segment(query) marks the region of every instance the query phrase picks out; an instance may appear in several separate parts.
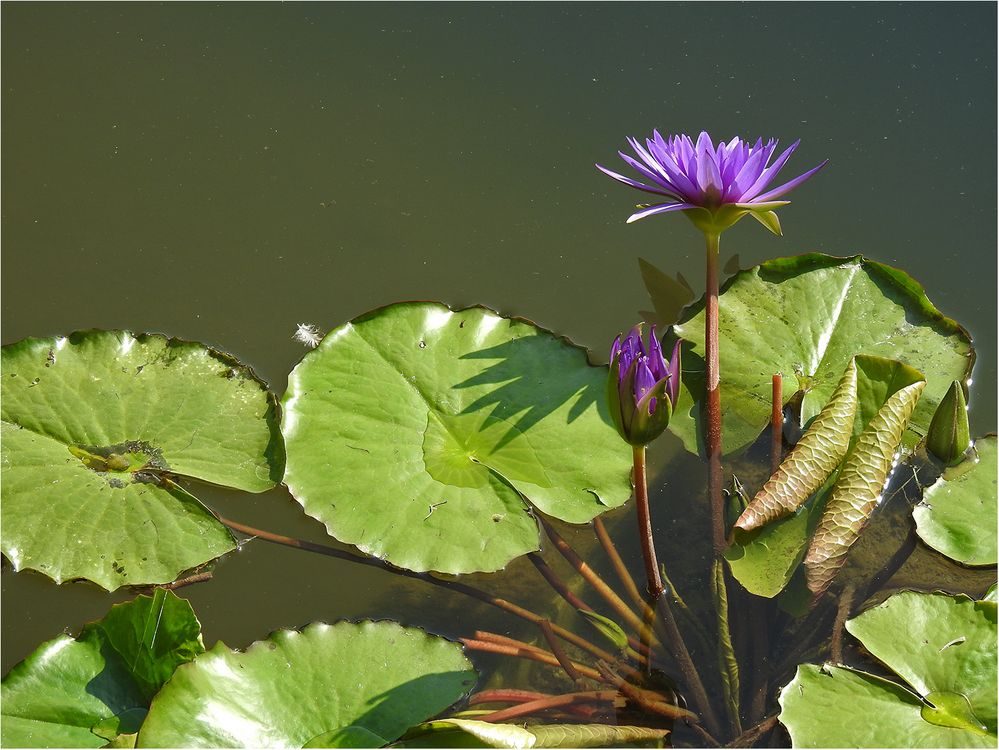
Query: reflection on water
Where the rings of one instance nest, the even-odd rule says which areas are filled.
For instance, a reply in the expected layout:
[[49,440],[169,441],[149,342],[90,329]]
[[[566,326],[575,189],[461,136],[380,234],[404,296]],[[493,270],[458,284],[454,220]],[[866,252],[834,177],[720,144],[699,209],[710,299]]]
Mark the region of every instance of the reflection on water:
[[[697,291],[704,273],[697,234],[680,219],[624,224],[632,200],[592,167],[624,145],[624,136],[662,129],[801,138],[800,163],[832,162],[782,213],[783,240],[745,222],[727,234],[723,254],[738,251],[743,269],[775,255],[817,250],[838,255],[861,253],[902,268],[926,285],[932,302],[972,331],[979,355],[971,398],[973,435],[995,429],[995,7],[987,4],[844,5],[620,4],[545,5],[7,5],[3,6],[4,194],[3,342],[90,327],[160,331],[220,346],[252,364],[278,394],[304,351],[291,337],[302,319],[330,329],[366,310],[400,299],[441,299],[454,306],[481,303],[527,317],[600,351],[648,305],[642,281],[672,289],[657,316],[674,317],[685,279]],[[243,646],[276,628],[345,617],[392,617],[456,637],[480,626],[537,642],[535,629],[450,591],[255,541],[219,564],[214,580],[185,589],[204,625],[205,640]],[[707,612],[708,535],[701,466],[668,434],[650,452],[654,519],[662,557],[693,609]],[[16,575],[3,570],[4,672],[41,640],[100,616],[125,594],[106,595],[88,584],[55,586],[33,573]],[[282,488],[252,497],[211,488],[201,495],[219,513],[280,533],[327,540]],[[468,579],[582,628],[587,625],[543,586],[530,562],[519,559],[500,575]],[[960,586],[957,568],[920,546],[891,583],[973,590],[984,582],[973,572]],[[904,536],[905,503],[895,500],[880,513],[850,558],[881,557]],[[629,506],[608,515],[608,525],[633,573],[641,572]],[[755,448],[733,468],[751,490],[759,485],[768,460]],[[588,527],[565,529],[569,541],[612,578]],[[530,665],[521,684],[544,685],[549,673]],[[552,549],[544,557],[571,579]],[[663,273],[636,266],[642,256]]]

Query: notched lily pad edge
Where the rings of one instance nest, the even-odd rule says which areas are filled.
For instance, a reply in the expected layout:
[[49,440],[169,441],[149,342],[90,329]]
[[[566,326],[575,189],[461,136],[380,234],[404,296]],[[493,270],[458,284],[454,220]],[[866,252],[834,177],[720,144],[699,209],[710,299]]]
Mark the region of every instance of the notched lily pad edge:
[[[228,351],[206,343],[155,331],[135,332],[130,329],[100,328],[76,329],[68,334],[57,333],[47,336],[27,336],[2,346],[3,351],[63,339],[73,344],[74,339],[82,339],[91,335],[104,334],[126,334],[140,343],[145,339],[154,338],[163,339],[168,347],[181,345],[202,347],[212,356],[228,367],[232,378],[237,377],[241,372],[243,377],[258,384],[266,395],[272,417],[268,420],[271,436],[267,457],[271,467],[270,479],[273,483],[272,487],[279,485],[284,474],[285,456],[283,437],[280,430],[282,415],[281,399],[272,391],[269,384],[255,372],[252,366],[243,362]],[[199,482],[215,486],[219,486],[201,479],[191,478]],[[6,378],[7,372],[1,373]]]
[[[949,328],[967,341],[969,352],[965,369],[960,381],[966,381],[970,376],[977,358],[973,337],[965,327],[939,310],[927,297],[924,286],[906,272],[862,255],[838,256],[817,252],[811,252],[798,255],[783,256],[767,260],[751,268],[740,270],[725,280],[718,292],[721,297],[739,278],[748,273],[767,271],[790,275],[826,268],[844,266],[853,262],[870,268],[873,273],[897,285],[914,303],[916,307],[934,323]],[[681,309],[678,319],[670,328],[671,336],[676,336],[672,329],[679,325],[683,325],[704,310],[705,300],[703,295]],[[785,388],[784,400],[785,405],[797,394]],[[910,424],[906,429],[923,438],[923,433]],[[731,455],[739,455],[751,446]]]
[[[440,300],[424,299],[404,299],[381,305],[360,314],[332,327],[324,334],[324,338],[331,331],[341,328],[346,325],[364,322],[382,313],[391,308],[402,306],[438,305],[454,314],[475,310],[479,310],[494,314],[500,318],[529,325],[559,341],[575,349],[582,351],[586,356],[588,364],[593,367],[608,367],[607,363],[600,364],[593,361],[594,352],[590,348],[575,342],[566,334],[561,334],[536,322],[529,318],[520,315],[508,314],[484,304],[473,304],[459,307],[453,306],[449,303]],[[311,348],[299,362],[303,361],[317,350]]]
[[[452,314],[478,310],[498,316],[502,319],[529,325],[559,342],[581,352],[585,356],[587,367],[608,369],[609,363],[602,364],[594,362],[594,352],[589,348],[572,340],[568,335],[558,333],[524,316],[506,314],[485,304],[475,304],[457,307],[441,300],[421,299],[405,299],[378,306],[330,328],[324,333],[323,340],[333,331],[374,318],[387,310],[400,306],[438,305]],[[525,512],[534,520],[538,535],[538,544],[535,549],[513,558],[501,567],[472,571],[454,575],[471,575],[481,573],[498,573],[506,570],[508,566],[525,555],[542,550],[542,532],[536,514],[543,513],[531,503],[529,499],[500,476],[501,480],[520,497],[525,506]],[[420,575],[453,575],[432,571],[414,571],[394,564],[384,556],[376,554],[359,544],[345,542],[364,554],[395,570]],[[294,366],[292,372],[312,356],[318,356],[320,345],[306,352]],[[607,511],[614,510],[591,488],[583,488]],[[339,542],[328,522],[313,518],[322,524],[327,535]],[[588,522],[574,524],[546,515],[549,520],[574,526],[585,526]],[[299,501],[283,477],[280,483],[298,503]],[[280,397],[282,407],[289,396],[289,390]]]

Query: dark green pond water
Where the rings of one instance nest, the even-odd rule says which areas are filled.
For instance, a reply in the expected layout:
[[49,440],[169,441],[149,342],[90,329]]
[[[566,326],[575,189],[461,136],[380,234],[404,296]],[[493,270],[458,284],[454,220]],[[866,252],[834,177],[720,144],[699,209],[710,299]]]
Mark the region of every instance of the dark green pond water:
[[[219,346],[251,364],[277,394],[305,350],[290,337],[300,321],[327,329],[397,299],[438,299],[455,306],[479,303],[536,321],[591,348],[601,360],[612,338],[650,306],[638,269],[638,256],[702,284],[703,241],[687,220],[670,216],[624,225],[636,197],[594,169],[594,161],[613,166],[626,135],[709,130],[713,135],[803,139],[788,169],[791,177],[827,157],[831,163],[782,209],[783,239],[745,221],[724,236],[722,257],[738,252],[743,269],[770,257],[816,250],[838,255],[864,254],[907,271],[926,286],[931,301],[974,334],[978,357],[971,394],[972,435],[996,426],[996,7],[988,3],[844,4],[86,4],[7,4],[2,8],[3,206],[2,342],[93,327],[162,332]],[[481,628],[519,633],[520,624],[429,586],[257,541],[219,563],[213,581],[184,589],[204,625],[205,640],[242,647],[277,628],[339,618],[390,617],[456,636]],[[38,574],[2,571],[2,664],[4,673],[40,642],[97,617],[127,594],[108,595],[88,584],[55,585]],[[702,467],[667,436],[652,451],[655,520],[665,556],[682,576],[705,562],[680,556],[691,534],[707,534]],[[201,496],[229,517],[278,532],[320,540],[326,536],[282,488],[257,496],[211,490]],[[484,587],[554,609],[532,566],[520,560],[499,576],[471,578]],[[899,581],[954,588],[958,569],[921,550],[899,574]],[[608,517],[627,557],[640,572],[630,506]],[[585,527],[569,535],[583,550],[593,544]]]

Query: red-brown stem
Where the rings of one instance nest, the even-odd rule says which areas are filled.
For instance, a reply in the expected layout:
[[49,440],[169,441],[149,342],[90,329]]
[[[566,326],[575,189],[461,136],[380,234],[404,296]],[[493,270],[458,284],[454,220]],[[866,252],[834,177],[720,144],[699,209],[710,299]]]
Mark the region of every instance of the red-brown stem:
[[213,576],[212,571],[204,571],[167,583],[150,586],[136,587],[137,591],[146,591],[150,592],[157,588],[169,590],[175,590],[190,585],[211,580]]
[[667,596],[660,596],[655,602],[656,609],[660,616],[660,622],[664,629],[667,643],[678,666],[683,676],[686,687],[691,695],[693,703],[703,715],[705,723],[713,733],[717,733],[719,728],[717,718],[714,713],[700,677],[689,653],[682,635],[677,625]]
[[851,583],[845,586],[840,596],[830,642],[830,661],[836,664],[843,664],[843,635],[846,621],[849,616],[853,603],[857,585]]
[[664,591],[655,550],[648,497],[646,473],[646,450],[644,446],[633,446],[634,486],[639,537],[647,583],[647,590],[653,600],[658,599]]
[[599,575],[578,555],[548,522],[539,516],[539,520],[549,538],[555,545],[558,550],[570,564],[605,600],[609,605],[637,631],[641,633],[642,621]]
[[771,422],[771,474],[775,474],[782,461],[782,437],[783,415],[782,390],[782,375],[779,373],[772,376],[772,399]]
[[467,704],[471,706],[492,703],[520,703],[552,697],[550,694],[516,689],[493,689],[475,693],[470,696]]
[[719,234],[706,233],[706,298],[705,319],[706,413],[707,455],[709,464],[708,487],[712,525],[712,539],[716,555],[721,555],[726,546],[724,526],[723,503],[722,442],[718,332],[719,302]]
[[637,689],[628,683],[606,663],[598,660],[598,668],[605,681],[615,685],[621,693],[647,711],[659,714],[673,719],[680,718],[696,723],[699,719],[696,714],[679,706],[660,701],[652,700],[642,691]]
[[[490,641],[464,638],[458,638],[469,649],[528,659],[556,667],[561,667],[555,655],[532,646],[528,644],[512,645]],[[599,681],[603,681],[599,672],[583,665],[575,664],[576,668],[584,676]]]
[[593,527],[598,539],[627,593],[640,611],[647,610],[647,602],[642,596],[633,578],[619,554],[601,518],[598,516],[593,519]]
[[552,696],[524,703],[478,717],[478,721],[485,721],[495,723],[549,709],[570,706],[577,703],[586,702],[612,702],[616,699],[618,694],[613,691],[588,691],[583,692]]
[[747,730],[734,740],[727,745],[727,747],[739,748],[751,746],[760,736],[774,728],[777,722],[777,715],[771,715],[753,727]]
[[556,658],[569,678],[575,682],[578,682],[583,679],[583,675],[576,669],[574,664],[565,653],[552,630],[550,621],[544,619],[539,625],[542,632],[545,638],[548,643],[552,653]]
[[[274,543],[320,554],[355,563],[377,568],[397,575],[422,581],[430,584],[461,593],[498,608],[536,625],[545,618],[533,612],[502,598],[494,596],[466,584],[437,578],[428,574],[418,573],[394,567],[376,558],[363,556],[323,545],[258,529],[217,515],[218,520],[224,525],[233,530]],[[560,626],[553,624],[552,629],[559,637],[598,658],[613,661],[613,655],[584,638]]]
[[692,729],[700,735],[704,739],[708,746],[716,748],[721,747],[721,744],[701,725],[696,723],[690,725]]
[[[538,661],[553,666],[560,666],[559,662],[553,653],[544,650],[539,647],[505,636],[485,631],[475,631],[473,639],[459,638],[468,648]],[[584,677],[600,682],[604,681],[599,672],[585,665],[576,662],[572,662],[573,667]],[[631,683],[634,688],[655,701],[663,701],[665,697],[654,691],[645,689]],[[631,670],[626,678],[641,679],[641,674]]]
[[[588,612],[595,612],[592,608],[573,593],[541,556],[536,553],[529,553],[528,557],[545,579],[560,596],[576,609]],[[644,665],[647,661],[650,651],[646,644],[628,635],[628,642],[632,651],[631,656]]]
[[580,610],[593,611],[591,607],[574,593],[569,588],[557,575],[554,571],[538,553],[533,552],[528,554],[529,559],[554,590],[567,602],[575,609]]

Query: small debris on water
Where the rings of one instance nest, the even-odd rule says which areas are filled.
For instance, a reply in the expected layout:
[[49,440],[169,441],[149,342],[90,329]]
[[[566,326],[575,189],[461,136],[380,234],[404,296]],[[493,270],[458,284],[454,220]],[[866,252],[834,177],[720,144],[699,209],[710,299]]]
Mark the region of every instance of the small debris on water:
[[303,323],[299,323],[293,336],[294,340],[308,347],[313,348],[317,347],[322,339],[322,333],[318,327],[312,324]]

